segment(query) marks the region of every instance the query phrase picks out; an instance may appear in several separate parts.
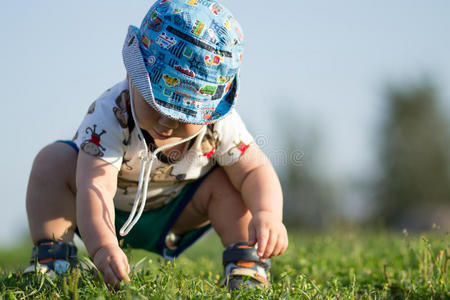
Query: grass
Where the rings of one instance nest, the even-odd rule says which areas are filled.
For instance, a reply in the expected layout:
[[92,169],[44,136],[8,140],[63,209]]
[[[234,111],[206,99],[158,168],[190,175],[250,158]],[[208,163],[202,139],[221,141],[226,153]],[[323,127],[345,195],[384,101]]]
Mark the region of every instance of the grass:
[[266,290],[230,292],[220,287],[222,277],[221,254],[222,248],[216,235],[212,234],[192,247],[181,257],[173,263],[142,251],[127,251],[132,267],[130,284],[124,285],[120,291],[114,292],[94,276],[91,272],[75,270],[72,274],[51,280],[45,276],[36,275],[28,276],[21,276],[21,271],[26,264],[30,251],[30,247],[0,251],[0,299],[23,299],[27,298],[46,299],[62,298],[67,299],[240,299],[450,299],[449,284],[450,237],[448,233],[435,232],[419,235],[400,234],[383,231],[369,231],[343,230],[329,233],[290,233],[290,245],[287,253],[272,260],[272,287]]

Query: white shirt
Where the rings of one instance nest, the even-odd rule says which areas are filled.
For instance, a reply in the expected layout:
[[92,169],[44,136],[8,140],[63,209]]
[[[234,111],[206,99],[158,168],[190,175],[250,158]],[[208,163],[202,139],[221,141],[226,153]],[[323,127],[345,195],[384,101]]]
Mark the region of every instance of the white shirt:
[[[114,198],[115,207],[121,210],[130,211],[133,205],[137,188],[141,160],[138,155],[142,148],[131,114],[128,92],[128,81],[124,80],[102,94],[90,107],[73,140],[81,151],[100,158],[116,167],[119,171],[116,196]],[[153,163],[145,210],[155,209],[172,201],[181,191],[186,184],[203,176],[217,163],[221,166],[231,165],[238,161],[254,141],[237,112],[233,108],[230,113],[222,119],[213,124],[207,126],[192,142],[191,146],[180,160],[170,164],[157,160]]]

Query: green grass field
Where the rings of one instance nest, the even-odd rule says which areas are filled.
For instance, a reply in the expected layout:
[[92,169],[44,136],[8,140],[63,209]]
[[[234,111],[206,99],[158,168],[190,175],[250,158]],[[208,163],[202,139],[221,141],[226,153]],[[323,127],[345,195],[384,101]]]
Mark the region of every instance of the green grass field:
[[126,251],[132,263],[131,282],[116,293],[112,291],[88,271],[75,271],[69,276],[63,276],[52,281],[45,276],[34,275],[22,277],[20,273],[29,258],[30,246],[0,251],[0,299],[23,299],[27,298],[46,299],[62,298],[67,299],[285,299],[450,299],[449,282],[450,234],[437,231],[420,235],[397,234],[384,231],[367,231],[342,230],[331,233],[295,233],[290,231],[290,244],[287,253],[272,260],[272,287],[267,290],[229,292],[220,287],[222,276],[221,256],[222,248],[216,235],[212,233],[195,245],[175,262],[168,262],[154,255],[139,251]]

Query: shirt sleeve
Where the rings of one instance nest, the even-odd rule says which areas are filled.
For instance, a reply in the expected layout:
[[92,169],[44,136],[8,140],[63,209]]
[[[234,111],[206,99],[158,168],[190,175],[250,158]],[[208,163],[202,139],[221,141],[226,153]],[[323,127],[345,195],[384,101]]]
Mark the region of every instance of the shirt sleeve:
[[228,116],[214,124],[214,132],[217,136],[217,148],[214,154],[215,160],[222,166],[228,166],[237,162],[246,152],[251,145],[254,144],[254,140],[252,136],[248,131],[244,123],[237,112],[233,108]]
[[120,170],[122,164],[123,156],[125,152],[125,146],[123,142],[125,139],[125,134],[121,127],[117,117],[117,107],[114,106],[114,101],[110,101],[106,98],[100,98],[91,104],[86,115],[79,128],[73,140],[81,151],[101,159],[113,165]]

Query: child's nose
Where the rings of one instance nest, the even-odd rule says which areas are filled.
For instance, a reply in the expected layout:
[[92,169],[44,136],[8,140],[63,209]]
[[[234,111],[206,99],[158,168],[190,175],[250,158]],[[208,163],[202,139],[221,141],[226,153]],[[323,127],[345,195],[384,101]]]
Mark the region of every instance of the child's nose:
[[170,118],[169,118],[165,116],[161,116],[158,122],[161,125],[170,129],[175,129],[179,126],[179,122]]

